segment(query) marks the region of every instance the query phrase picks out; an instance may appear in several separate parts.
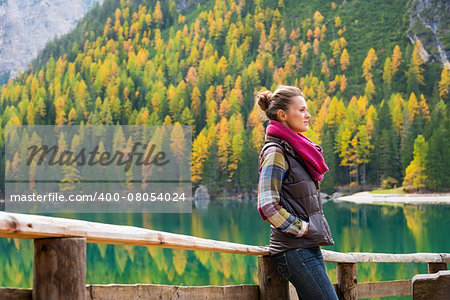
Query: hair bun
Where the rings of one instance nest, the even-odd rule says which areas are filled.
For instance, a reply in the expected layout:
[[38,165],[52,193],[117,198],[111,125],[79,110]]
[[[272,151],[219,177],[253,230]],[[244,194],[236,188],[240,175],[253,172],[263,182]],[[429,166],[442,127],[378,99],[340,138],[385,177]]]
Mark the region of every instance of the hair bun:
[[273,93],[271,91],[267,90],[257,94],[257,98],[256,101],[263,111],[266,111],[268,108],[272,99],[272,97]]

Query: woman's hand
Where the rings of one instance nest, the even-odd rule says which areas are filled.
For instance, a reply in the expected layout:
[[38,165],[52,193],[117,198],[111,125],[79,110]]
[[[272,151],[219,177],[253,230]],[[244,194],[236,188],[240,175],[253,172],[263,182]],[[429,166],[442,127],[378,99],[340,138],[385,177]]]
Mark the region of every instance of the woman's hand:
[[302,233],[295,236],[297,237],[301,237],[305,236],[308,231],[309,227],[309,221],[302,220],[302,230],[301,228]]

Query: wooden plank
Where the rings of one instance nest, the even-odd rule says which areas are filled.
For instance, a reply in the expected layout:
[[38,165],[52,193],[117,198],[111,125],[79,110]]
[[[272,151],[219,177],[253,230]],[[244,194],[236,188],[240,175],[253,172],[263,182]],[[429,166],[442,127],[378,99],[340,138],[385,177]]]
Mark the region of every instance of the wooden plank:
[[[232,300],[236,299],[259,300],[259,289],[258,285],[244,285],[208,286],[183,286],[169,285],[147,284],[111,284],[107,285],[93,284],[86,286],[86,299],[90,300],[117,299],[146,299],[150,300],[189,299],[217,299]],[[32,300],[32,289],[0,288],[0,299],[5,300]]]
[[282,277],[276,268],[271,257],[265,256],[258,256],[258,275],[260,298],[262,300],[282,300],[289,299],[289,281]]
[[353,252],[345,253],[337,252],[326,250],[322,250],[323,257],[325,262],[346,263],[374,262],[399,263],[408,263],[412,262],[417,263],[423,262],[444,263],[450,263],[450,253],[420,253],[398,254],[382,253],[360,252]]
[[337,279],[337,294],[339,299],[348,300],[357,300],[357,267],[356,263],[338,263],[336,271]]
[[46,239],[35,239],[34,244],[33,279],[33,300],[48,299],[61,299],[74,300],[86,298],[86,240],[83,238],[48,238]]
[[444,270],[433,274],[420,274],[413,276],[412,281],[412,294],[414,300],[448,300],[450,297],[450,270]]
[[358,299],[382,297],[398,296],[405,295],[411,295],[411,280],[396,280],[394,281],[367,282],[359,283],[357,285],[357,295]]
[[177,300],[192,299],[204,300],[209,299],[222,299],[227,300],[242,299],[255,300],[259,299],[259,290],[258,285],[239,285],[217,286],[182,286],[168,285],[146,284],[137,284],[133,285],[127,284],[112,284],[108,285],[90,285],[87,287],[88,293],[87,299],[97,300],[134,299],[162,300],[177,299]]
[[[176,249],[210,251],[217,252],[253,255],[270,255],[267,247],[247,245],[201,238],[187,235],[177,234],[130,226],[107,224],[70,219],[34,215],[0,212],[0,237],[21,238],[27,238],[31,239],[53,237],[85,237],[88,243],[98,243],[128,245],[147,246]],[[450,253],[421,253],[399,254],[360,252],[352,253],[343,253],[326,250],[322,250],[324,261],[338,263],[377,262],[391,262],[404,263],[413,262],[436,263],[450,263]]]
[[9,300],[32,300],[32,289],[26,289],[10,288],[6,288],[0,287],[0,299]]

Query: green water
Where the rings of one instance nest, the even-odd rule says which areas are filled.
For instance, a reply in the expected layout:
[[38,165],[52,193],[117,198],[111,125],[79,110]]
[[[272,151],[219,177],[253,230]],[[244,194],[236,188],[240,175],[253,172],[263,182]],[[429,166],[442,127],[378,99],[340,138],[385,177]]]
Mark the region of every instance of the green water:
[[[253,256],[194,251],[175,250],[158,248],[93,244],[87,244],[87,283],[152,283],[182,285],[210,285],[253,284],[257,283],[257,258]],[[331,228],[336,245],[323,247],[323,249],[345,252],[412,253],[419,252],[443,252],[450,253],[450,205],[359,205],[346,202],[331,202],[324,203],[324,211]],[[108,223],[135,226],[213,239],[253,245],[268,245],[270,233],[269,223],[262,221],[254,204],[244,204],[228,201],[219,203],[211,203],[207,209],[193,209],[192,214],[63,214],[56,216]],[[33,254],[32,241],[15,239],[0,238],[0,286],[32,288],[32,258]],[[410,279],[417,273],[427,273],[427,263],[358,263],[358,282]],[[336,282],[336,263],[326,263],[327,272],[332,282]]]

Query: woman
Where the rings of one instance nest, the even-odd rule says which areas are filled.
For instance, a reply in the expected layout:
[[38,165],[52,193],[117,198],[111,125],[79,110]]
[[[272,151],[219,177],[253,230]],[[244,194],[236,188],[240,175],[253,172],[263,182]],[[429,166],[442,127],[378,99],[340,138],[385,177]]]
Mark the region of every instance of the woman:
[[334,245],[334,243],[328,223],[323,213],[319,182],[323,180],[323,176],[328,170],[322,155],[323,149],[301,133],[308,130],[310,117],[304,95],[300,89],[292,86],[280,85],[273,93],[266,91],[260,92],[255,95],[255,101],[265,113],[269,121],[265,137],[265,144],[261,151],[259,169],[258,196],[258,210],[262,218],[271,224],[271,232],[269,250],[271,256],[280,274],[295,286],[299,299],[338,299],[332,284],[327,275],[321,251],[319,246]]

